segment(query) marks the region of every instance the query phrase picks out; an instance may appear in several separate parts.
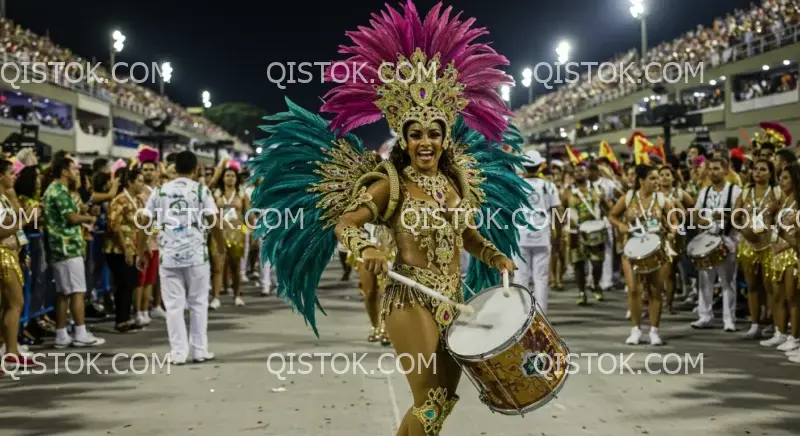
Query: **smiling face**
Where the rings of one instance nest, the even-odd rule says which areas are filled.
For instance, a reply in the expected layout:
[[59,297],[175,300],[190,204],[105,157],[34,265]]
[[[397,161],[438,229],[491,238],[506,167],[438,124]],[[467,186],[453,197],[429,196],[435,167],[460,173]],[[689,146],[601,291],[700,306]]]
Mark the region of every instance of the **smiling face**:
[[431,175],[435,174],[438,168],[438,163],[443,152],[444,130],[442,125],[437,122],[425,127],[418,122],[413,122],[408,125],[405,133],[406,137],[405,139],[408,146],[408,152],[411,162],[411,166],[417,171],[422,174]]

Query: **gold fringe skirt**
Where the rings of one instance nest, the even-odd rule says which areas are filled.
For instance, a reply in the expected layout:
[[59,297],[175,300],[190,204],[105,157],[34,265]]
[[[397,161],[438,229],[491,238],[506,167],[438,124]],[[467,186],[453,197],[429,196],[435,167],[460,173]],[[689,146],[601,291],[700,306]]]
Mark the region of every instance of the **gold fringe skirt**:
[[[245,238],[248,236],[240,229],[223,229],[223,235],[226,245],[226,250],[227,256],[234,258],[242,258],[244,254]],[[211,237],[211,252],[216,254],[216,240]]]
[[[783,279],[784,274],[787,270],[791,271],[790,268],[796,268],[798,260],[795,250],[790,248],[772,256],[769,263],[770,279],[773,281],[779,281]],[[794,274],[796,274],[795,270]]]
[[752,270],[757,267],[762,267],[764,271],[769,271],[770,261],[772,257],[772,251],[769,246],[767,246],[760,250],[754,250],[751,244],[743,240],[739,244],[737,252],[737,259],[741,267],[746,270]]
[[[451,305],[432,298],[411,287],[388,277],[386,284],[381,313],[381,321],[385,319],[394,309],[402,309],[407,306],[421,305],[430,311],[439,327],[442,339],[445,329],[451,324],[457,313],[456,308]],[[394,265],[394,271],[444,295],[454,301],[459,303],[463,302],[460,277],[459,273],[453,274],[438,274],[428,269],[402,264]]]
[[18,253],[14,250],[0,246],[0,278],[3,284],[7,285],[11,282],[12,274],[14,274],[17,279],[20,286],[24,285],[24,280],[22,271],[20,266]]

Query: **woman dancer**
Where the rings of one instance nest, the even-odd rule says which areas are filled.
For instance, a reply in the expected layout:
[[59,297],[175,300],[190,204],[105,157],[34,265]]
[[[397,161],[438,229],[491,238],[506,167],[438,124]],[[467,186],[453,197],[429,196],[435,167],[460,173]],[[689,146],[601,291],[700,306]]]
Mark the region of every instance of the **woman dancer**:
[[[486,31],[467,28],[471,23],[436,5],[423,22],[410,0],[398,11],[372,15],[371,27],[347,33],[357,45],[339,50],[364,65],[365,81],[344,82],[326,95],[322,111],[337,113],[331,124],[289,102],[290,111],[267,119],[280,123],[262,128],[271,136],[260,144],[266,151],[253,160],[254,175],[271,181],[271,186],[254,195],[254,207],[306,207],[315,211],[305,222],[305,229],[275,227],[269,217],[261,221],[257,233],[263,234],[262,253],[274,264],[281,289],[316,331],[317,282],[335,249],[337,239],[375,275],[384,274],[390,269],[385,255],[362,235],[361,228],[370,221],[392,230],[397,249],[393,270],[440,293],[451,300],[463,301],[459,256],[462,247],[483,263],[471,261],[466,281],[469,289],[484,289],[499,282],[499,270],[511,271],[515,269],[510,257],[518,252],[517,235],[492,226],[478,229],[452,210],[491,207],[505,225],[513,226],[511,213],[527,204],[525,183],[515,172],[521,165],[521,157],[503,151],[503,143],[521,154],[519,131],[508,126],[509,112],[495,89],[512,79],[495,67],[508,63],[486,45],[472,43]],[[436,356],[436,366],[408,372],[407,378],[413,394],[413,403],[401,421],[398,436],[437,435],[456,403],[460,368],[445,349],[442,332],[455,319],[455,307],[388,278],[381,313],[397,355]],[[357,126],[385,118],[399,138],[387,161],[378,164],[349,131]],[[412,66],[399,77],[383,65],[387,64]],[[432,222],[432,213],[444,219],[442,225],[423,225]],[[435,78],[417,75],[434,67]]]
[[751,327],[744,336],[749,339],[760,338],[762,325],[766,324],[766,317],[761,308],[768,306],[767,301],[769,293],[766,288],[771,288],[768,270],[771,256],[769,227],[772,222],[772,211],[780,202],[780,193],[775,188],[775,171],[771,160],[759,159],[754,162],[750,184],[744,189],[735,206],[735,210],[745,211],[732,215],[742,236],[737,251],[737,259],[743,272],[748,289],[748,306],[751,322]]
[[[220,306],[219,297],[223,285],[227,288],[229,272],[231,276],[235,306],[240,307],[246,306],[241,296],[241,260],[244,253],[244,240],[246,236],[243,230],[245,212],[250,209],[250,199],[240,187],[241,180],[239,178],[240,166],[234,161],[229,161],[214,193],[216,203],[222,212],[223,221],[221,222],[226,243],[225,255],[214,254],[213,263],[214,267],[212,289],[213,298],[212,303],[215,309]],[[212,249],[212,254],[218,251]]]
[[3,223],[0,227],[0,290],[2,296],[2,338],[5,343],[5,355],[0,356],[3,361],[27,365],[33,364],[31,360],[20,352],[18,341],[18,337],[21,313],[24,305],[23,288],[24,281],[22,272],[19,262],[19,253],[22,245],[26,240],[20,241],[18,235],[26,223],[20,212],[20,207],[13,189],[15,180],[12,161],[0,160],[0,219]]
[[139,276],[135,261],[136,247],[137,213],[143,206],[139,197],[144,189],[143,175],[135,169],[120,168],[115,174],[120,180],[119,188],[121,192],[111,201],[108,214],[108,227],[110,234],[104,238],[104,252],[115,283],[115,330],[120,333],[126,333],[141,330],[142,326],[131,320],[131,308],[133,304],[134,291],[138,283]]
[[[679,186],[679,181],[673,168],[668,166],[664,166],[659,170],[660,186],[660,191],[671,202],[674,207],[683,211],[682,216],[688,216],[686,212],[694,206],[694,201],[690,195]],[[687,273],[683,267],[681,261],[684,254],[684,250],[686,243],[686,235],[679,232],[676,235],[675,246],[672,247],[676,254],[673,258],[672,267],[673,273],[669,275],[665,284],[666,290],[666,297],[665,308],[670,314],[674,314],[673,301],[675,291],[674,278],[674,270],[680,271],[680,278],[686,283],[687,277]]]
[[[791,353],[790,358],[794,362],[800,362],[800,358],[794,351],[800,348],[800,314],[798,310],[798,288],[797,226],[796,221],[800,203],[800,164],[794,163],[785,167],[780,177],[780,185],[782,196],[781,206],[777,213],[776,223],[777,237],[773,237],[772,243],[773,251],[771,265],[772,275],[771,279],[777,286],[773,287],[774,295],[772,310],[775,326],[775,332],[773,338],[760,342],[762,346],[773,347],[777,346],[779,350]],[[787,320],[786,305],[789,309],[789,320]],[[791,323],[791,332],[787,331],[788,323]]]
[[[659,176],[656,168],[648,165],[640,165],[635,168],[636,174],[634,189],[628,192],[625,198],[620,199],[609,214],[609,220],[626,238],[626,242],[631,238],[630,231],[633,226],[640,226],[643,232],[656,234],[671,246],[675,246],[675,237],[679,222],[674,213],[670,213],[674,205],[659,191]],[[649,319],[650,325],[649,338],[651,345],[663,345],[658,331],[662,309],[662,295],[667,278],[672,272],[671,261],[666,262],[658,270],[644,274],[635,273],[627,256],[623,256],[622,264],[626,282],[628,286],[628,301],[633,328],[625,344],[636,345],[640,343],[642,332],[640,328],[642,308],[642,293],[645,289],[649,296]]]

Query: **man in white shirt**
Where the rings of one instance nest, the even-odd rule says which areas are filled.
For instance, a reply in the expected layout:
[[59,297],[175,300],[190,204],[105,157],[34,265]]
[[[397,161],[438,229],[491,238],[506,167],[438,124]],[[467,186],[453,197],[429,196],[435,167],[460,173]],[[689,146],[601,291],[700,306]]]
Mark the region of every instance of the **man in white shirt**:
[[[615,244],[613,229],[607,218],[603,218],[607,223],[607,236],[605,244],[605,255],[602,267],[602,273],[600,281],[601,290],[605,293],[613,287],[614,269],[613,271],[615,252],[614,248]],[[611,205],[615,204],[621,192],[621,185],[617,182],[603,175],[597,164],[591,164],[588,169],[588,177],[593,187],[600,190]],[[587,283],[592,283],[591,276],[592,278],[591,262],[587,269]]]
[[718,157],[710,159],[708,169],[712,185],[700,191],[695,207],[695,217],[694,221],[699,228],[722,237],[728,252],[724,262],[713,268],[698,271],[699,281],[698,320],[691,324],[694,329],[710,328],[713,318],[712,308],[713,304],[713,286],[716,278],[719,278],[722,289],[724,330],[728,332],[736,331],[735,322],[736,302],[737,298],[736,279],[737,271],[736,254],[739,236],[731,221],[731,214],[742,189],[726,181],[730,163],[726,158]]
[[[177,175],[175,179],[157,188],[150,196],[145,206],[144,215],[150,219],[145,229],[140,229],[140,233],[150,233],[148,229],[154,227],[159,230],[159,274],[163,301],[166,312],[166,319],[172,364],[184,364],[191,350],[195,363],[213,359],[214,355],[208,351],[207,326],[210,273],[208,246],[206,242],[206,229],[210,228],[218,249],[225,247],[217,208],[210,190],[193,179],[199,178],[197,156],[189,151],[181,151],[176,157],[175,164]],[[136,266],[143,270],[148,262],[146,239],[140,234],[139,253]],[[184,318],[184,310],[187,302],[190,310],[190,334],[188,338]]]
[[[528,197],[531,208],[522,210],[514,215],[514,223],[520,231],[520,253],[514,260],[519,269],[514,272],[514,283],[527,287],[532,279],[534,288],[534,295],[538,306],[546,313],[549,289],[549,270],[551,250],[551,229],[554,218],[552,211],[561,206],[558,190],[550,181],[536,176],[544,160],[539,152],[531,151],[526,154],[527,160],[524,164],[527,172],[525,179],[532,189]],[[561,225],[555,227],[559,233]],[[529,223],[533,229],[527,228]],[[554,239],[560,242],[560,237]]]

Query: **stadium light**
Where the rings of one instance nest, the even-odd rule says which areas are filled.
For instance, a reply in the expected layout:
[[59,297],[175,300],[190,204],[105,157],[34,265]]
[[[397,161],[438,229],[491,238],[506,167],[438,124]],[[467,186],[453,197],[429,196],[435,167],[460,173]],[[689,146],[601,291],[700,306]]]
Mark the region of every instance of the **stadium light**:
[[783,65],[785,66],[789,66],[791,62],[788,60],[783,60]]
[[209,108],[211,107],[210,94],[208,91],[203,91],[202,94],[202,98],[203,104],[205,108]]
[[165,83],[170,83],[171,78],[173,71],[173,69],[170,62],[163,62],[160,67],[160,72],[161,74],[159,78],[160,92],[162,96],[165,94]]
[[769,66],[765,64],[765,65],[762,66],[762,70],[767,71],[768,71],[770,67]]
[[529,105],[533,103],[533,92],[532,81],[533,73],[531,68],[525,68],[522,72],[523,79],[521,82],[524,87],[528,88],[528,103]]
[[556,48],[556,53],[558,56],[558,63],[565,64],[569,60],[569,56],[571,49],[571,45],[566,41],[561,41]]
[[634,19],[640,20],[641,26],[641,51],[640,56],[644,57],[647,51],[647,41],[646,20],[648,13],[645,6],[645,0],[630,0],[631,2],[630,11]]
[[124,42],[126,38],[118,29],[112,32],[110,43],[111,43],[110,52],[110,61],[112,68],[112,70],[115,63],[116,52],[117,53],[121,52],[124,48]]
[[501,88],[501,97],[504,101],[509,102],[510,100],[510,87],[507,85],[503,85]]

